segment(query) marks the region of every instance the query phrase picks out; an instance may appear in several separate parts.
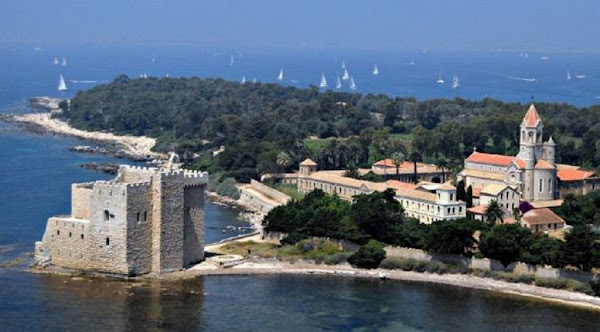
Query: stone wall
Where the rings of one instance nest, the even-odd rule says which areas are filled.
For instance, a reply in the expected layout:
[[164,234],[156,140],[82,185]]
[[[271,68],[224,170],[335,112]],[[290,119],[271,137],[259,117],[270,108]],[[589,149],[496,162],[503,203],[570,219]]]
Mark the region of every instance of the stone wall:
[[473,258],[469,258],[458,255],[429,253],[419,249],[389,246],[385,248],[387,258],[395,258],[412,259],[418,261],[437,261],[449,264],[453,264],[467,266],[468,268],[486,271],[495,271],[510,272],[515,274],[528,275],[532,275],[543,278],[567,278],[576,279],[585,282],[597,279],[597,276],[591,273],[561,269],[543,266],[530,265],[520,262],[512,263],[505,267],[498,261],[485,258],[481,259]]
[[75,218],[90,220],[90,200],[93,184],[94,183],[84,183],[82,184],[73,184],[71,187],[71,216]]
[[152,183],[153,189],[153,219],[152,223],[153,227],[152,236],[153,240],[152,249],[152,254],[153,260],[152,267],[152,271],[156,273],[161,273],[179,270],[183,268],[183,220],[184,200],[183,171],[175,171],[171,172],[161,172],[154,175]]
[[133,184],[127,186],[126,201],[127,199],[127,261],[129,268],[128,275],[137,275],[149,273],[152,267],[152,258],[151,254],[152,242],[152,222],[153,218],[152,211],[152,188],[149,182],[144,184]]
[[201,261],[204,259],[204,203],[206,185],[195,185],[197,186],[187,187],[184,190],[184,252],[183,263],[185,267]]
[[265,185],[257,181],[252,179],[251,182],[251,188],[262,194],[271,198],[277,201],[282,204],[282,205],[287,203],[291,198],[291,197],[275,189]]

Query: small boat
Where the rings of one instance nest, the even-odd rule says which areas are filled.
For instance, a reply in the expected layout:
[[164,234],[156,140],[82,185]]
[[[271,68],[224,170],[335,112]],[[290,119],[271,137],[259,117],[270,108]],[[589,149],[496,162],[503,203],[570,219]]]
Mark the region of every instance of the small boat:
[[417,63],[413,60],[412,59],[409,63],[409,65],[414,65]]
[[348,80],[350,77],[348,72],[346,68],[344,68],[344,74],[343,72],[342,80]]
[[246,79],[245,76],[242,76],[241,84],[245,84],[246,83]]
[[282,67],[277,78],[277,80],[282,81],[283,81],[284,77],[284,72]]
[[541,60],[546,61],[550,59],[549,56],[544,56],[540,57]]
[[341,67],[342,69],[346,69],[346,65],[345,60],[342,60],[342,64]]
[[67,61],[66,58],[63,57],[62,60],[61,64],[62,66],[66,66],[67,65]]
[[351,90],[356,90],[356,85],[354,80],[352,76],[350,79],[349,88]]
[[156,61],[155,57],[152,58],[152,63],[155,63]]
[[379,73],[379,71],[377,65],[375,65],[373,70],[372,75],[378,75]]
[[578,79],[584,79],[588,76],[584,75],[576,75],[574,76]]
[[231,55],[230,58],[230,66],[232,66],[234,64],[235,60],[233,55]]
[[58,65],[59,63],[59,61],[57,57],[55,57],[53,61],[54,66],[55,65]]
[[441,74],[441,70],[439,73],[438,80],[435,82],[439,84],[444,84],[445,82],[442,78]]
[[566,78],[567,80],[571,80],[571,75],[569,71],[567,71],[567,75]]
[[338,75],[336,82],[336,89],[340,89],[342,86],[341,80],[339,76]]
[[68,89],[65,82],[64,78],[61,73],[59,78],[58,91],[67,91]]
[[325,76],[323,72],[321,78],[320,82],[319,87],[324,88],[328,87],[327,81]]
[[459,87],[460,86],[458,76],[455,74],[453,77],[453,79],[452,88],[455,89]]

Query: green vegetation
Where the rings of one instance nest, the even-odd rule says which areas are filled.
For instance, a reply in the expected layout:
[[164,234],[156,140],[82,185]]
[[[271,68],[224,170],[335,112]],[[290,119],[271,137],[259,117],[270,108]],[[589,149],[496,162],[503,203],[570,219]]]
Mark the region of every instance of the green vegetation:
[[[488,258],[498,260],[505,266],[518,261],[535,265],[541,264],[560,268],[568,265],[586,272],[595,267],[600,267],[600,245],[597,235],[589,225],[575,225],[572,231],[566,235],[564,241],[544,235],[533,234],[529,229],[517,224],[501,224],[490,227],[487,223],[466,219],[439,221],[429,225],[423,224],[415,219],[405,219],[402,206],[393,198],[393,192],[387,191],[355,196],[353,203],[346,202],[335,195],[326,195],[320,190],[315,190],[300,200],[294,200],[285,205],[273,209],[262,221],[266,231],[281,232],[289,234],[281,241],[285,244],[293,244],[312,237],[324,237],[351,241],[363,245],[373,239],[386,244],[412,248],[423,249],[432,253],[461,255],[467,257]],[[473,235],[479,230],[479,242]]]
[[348,261],[352,266],[361,268],[372,269],[379,267],[380,263],[386,256],[383,244],[375,240],[370,240],[367,244],[360,246],[356,253],[349,257]]
[[[240,181],[248,181],[262,173],[288,171],[304,158],[309,157],[318,162],[323,169],[344,169],[351,166],[367,166],[380,159],[388,158],[395,152],[402,153],[406,160],[443,161],[450,170],[461,165],[454,162],[470,154],[475,145],[478,151],[514,155],[518,150],[518,127],[528,106],[516,103],[505,103],[487,98],[479,101],[433,99],[419,102],[413,98],[391,98],[384,95],[367,95],[328,91],[320,93],[316,87],[301,89],[273,84],[241,84],[220,79],[180,78],[161,78],[133,79],[122,74],[111,83],[76,93],[69,108],[62,102],[63,115],[76,128],[157,137],[159,150],[176,150],[191,167],[224,172]],[[600,161],[600,106],[579,109],[565,104],[539,103],[538,108],[543,118],[545,134],[553,136],[557,144],[557,162],[597,166]],[[278,164],[277,157],[282,152],[287,153],[292,163]],[[226,150],[213,159],[211,152],[224,145]]]
[[293,199],[298,200],[304,198],[305,194],[298,191],[296,185],[292,184],[274,183],[264,181],[263,183],[268,185],[277,190],[289,196]]
[[286,261],[296,261],[300,259],[311,260],[318,264],[324,263],[330,265],[334,265],[344,263],[353,254],[350,252],[342,251],[339,246],[331,241],[322,239],[311,238],[300,241],[293,245],[288,245],[278,246],[272,243],[259,243],[252,241],[228,243],[218,249],[219,253],[224,254],[234,254],[246,257],[250,255],[254,255],[266,258],[277,258]]
[[454,274],[465,274],[469,273],[469,269],[462,265],[447,264],[436,261],[431,261],[425,262],[412,259],[407,259],[395,257],[390,257],[383,260],[380,265],[380,268],[392,270],[395,269],[399,269],[405,271],[425,272],[441,274],[449,273]]

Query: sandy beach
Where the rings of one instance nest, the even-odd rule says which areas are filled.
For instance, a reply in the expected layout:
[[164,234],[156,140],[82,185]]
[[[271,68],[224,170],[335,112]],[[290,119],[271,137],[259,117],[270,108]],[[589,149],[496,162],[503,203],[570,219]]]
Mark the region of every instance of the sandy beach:
[[167,157],[163,154],[151,151],[157,141],[153,138],[141,136],[121,135],[117,135],[110,133],[86,131],[77,129],[70,126],[67,122],[52,118],[50,113],[30,113],[28,114],[22,114],[14,115],[8,120],[20,123],[36,126],[49,133],[60,135],[70,136],[114,146],[117,153],[122,154],[129,158],[137,160],[142,160],[163,159]]
[[369,270],[354,268],[347,264],[335,265],[315,264],[308,262],[300,262],[292,263],[273,260],[250,260],[229,268],[219,268],[209,262],[204,262],[184,271],[167,274],[159,277],[164,280],[177,280],[209,275],[270,275],[287,274],[310,275],[325,275],[339,277],[372,278],[380,279],[384,275],[386,280],[393,280],[415,282],[423,282],[493,291],[508,294],[523,296],[551,302],[598,310],[600,310],[600,298],[580,293],[563,290],[540,287],[521,283],[511,283],[493,279],[477,277],[472,275],[423,273],[409,271],[377,269]]

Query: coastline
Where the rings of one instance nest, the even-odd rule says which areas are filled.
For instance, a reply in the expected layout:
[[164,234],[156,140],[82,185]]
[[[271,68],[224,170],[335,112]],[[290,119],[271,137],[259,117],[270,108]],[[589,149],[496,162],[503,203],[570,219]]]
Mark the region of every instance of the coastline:
[[600,297],[564,290],[541,287],[533,285],[520,283],[513,283],[470,275],[458,274],[446,274],[424,273],[409,271],[377,269],[369,270],[354,268],[348,264],[334,265],[316,264],[304,261],[293,263],[272,260],[268,261],[247,261],[229,268],[219,268],[209,263],[202,263],[189,269],[159,276],[160,280],[173,281],[195,278],[202,276],[225,275],[281,275],[285,274],[304,275],[323,275],[339,277],[369,278],[386,279],[399,281],[427,283],[491,291],[506,294],[527,297],[533,299],[600,311]]
[[24,114],[16,114],[8,116],[3,120],[20,123],[28,130],[44,134],[47,133],[58,135],[74,137],[94,142],[98,142],[110,146],[112,152],[117,155],[121,155],[134,160],[143,160],[166,159],[166,155],[150,151],[156,144],[156,139],[143,136],[117,135],[110,133],[88,131],[77,129],[72,127],[66,122],[51,117],[51,113],[28,113]]

